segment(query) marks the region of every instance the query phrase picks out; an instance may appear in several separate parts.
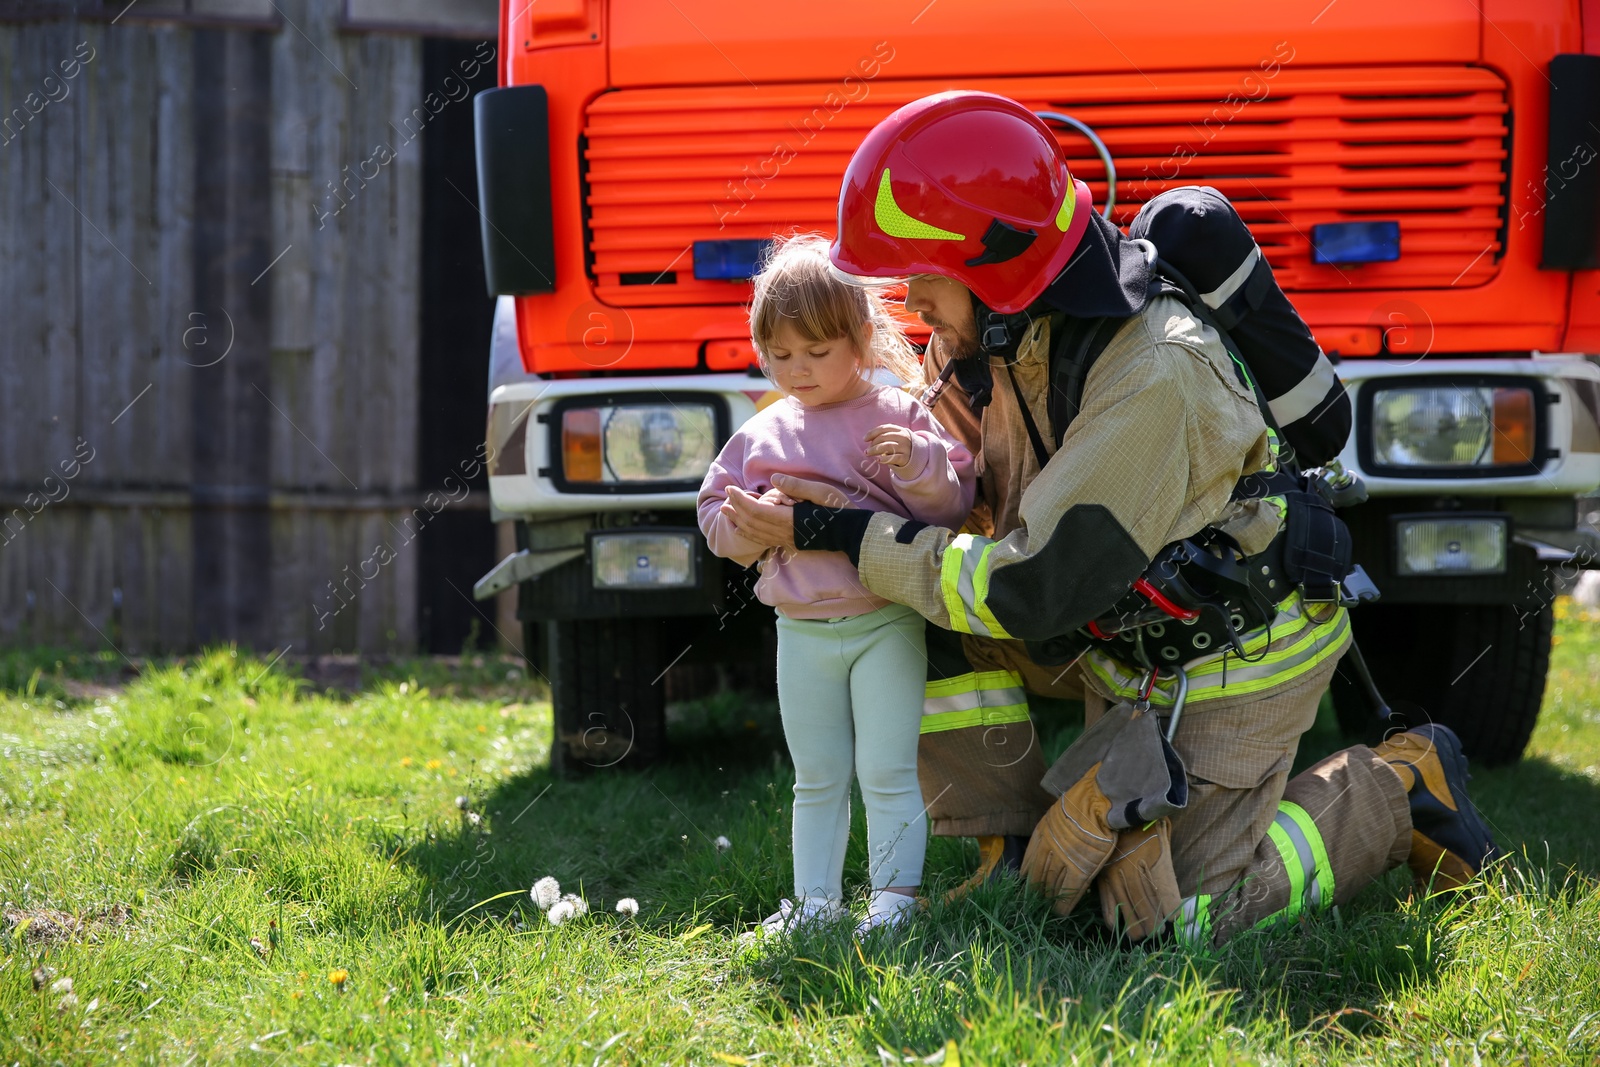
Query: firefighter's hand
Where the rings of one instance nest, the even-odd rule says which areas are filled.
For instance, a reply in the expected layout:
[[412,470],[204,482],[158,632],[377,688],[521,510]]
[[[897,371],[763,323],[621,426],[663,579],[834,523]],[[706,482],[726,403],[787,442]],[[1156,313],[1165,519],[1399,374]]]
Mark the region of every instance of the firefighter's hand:
[[844,508],[853,506],[847,495],[841,490],[826,482],[800,478],[785,474],[774,474],[772,479],[774,487],[796,501],[806,501],[826,507]]
[[913,442],[912,433],[905,427],[892,424],[885,424],[873,428],[865,437],[868,447],[865,454],[895,469],[904,469],[911,461]]
[[739,534],[747,540],[765,547],[795,548],[793,505],[770,502],[738,487],[730,486],[726,490],[726,499],[719,510],[736,528]]

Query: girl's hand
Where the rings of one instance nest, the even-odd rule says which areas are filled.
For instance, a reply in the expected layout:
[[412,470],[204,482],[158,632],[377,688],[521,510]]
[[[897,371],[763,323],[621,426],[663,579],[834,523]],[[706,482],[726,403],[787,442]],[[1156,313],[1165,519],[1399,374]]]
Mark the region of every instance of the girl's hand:
[[868,447],[865,454],[895,469],[904,469],[911,461],[913,442],[912,433],[904,427],[891,424],[885,424],[874,428],[865,437]]
[[725,493],[726,498],[719,510],[735,527],[740,534],[748,540],[764,547],[794,548],[794,515],[792,506],[768,501],[736,486],[728,486]]
[[826,507],[843,508],[852,506],[850,499],[843,491],[825,482],[797,477],[785,474],[773,474],[772,481],[775,489],[790,497],[792,501],[806,501]]
[[760,502],[767,503],[774,503],[793,507],[797,500],[775,487],[767,490],[759,498]]

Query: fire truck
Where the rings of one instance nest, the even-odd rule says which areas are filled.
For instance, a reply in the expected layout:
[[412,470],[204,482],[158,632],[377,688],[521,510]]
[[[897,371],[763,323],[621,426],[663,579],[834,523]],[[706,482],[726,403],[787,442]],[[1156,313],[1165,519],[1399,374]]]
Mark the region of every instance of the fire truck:
[[[1600,558],[1595,533],[1578,522],[1578,502],[1600,479],[1600,0],[1313,0],[1303,5],[1251,0],[1201,10],[1172,0],[982,3],[972,0],[815,1],[802,8],[721,0],[504,0],[498,86],[476,98],[478,184],[489,289],[502,297],[488,415],[489,483],[495,517],[515,520],[516,549],[477,584],[480,598],[515,587],[532,659],[552,685],[556,769],[648,764],[663,751],[667,676],[682,664],[769,661],[771,612],[752,598],[750,574],[707,553],[692,508],[703,473],[729,433],[774,398],[748,337],[749,279],[774,234],[833,230],[841,175],[865,133],[895,108],[929,93],[964,87],[1008,95],[1045,117],[1098,205],[1124,227],[1145,200],[1175,185],[1210,185],[1232,200],[1350,392],[1356,421],[1340,463],[1365,481],[1369,499],[1343,513],[1382,601],[1353,611],[1354,629],[1379,691],[1400,716],[1450,722],[1480,762],[1516,760],[1530,736],[1544,689],[1558,581]],[[1355,680],[1341,676],[1332,689],[1341,724],[1359,735],[1376,727]]]

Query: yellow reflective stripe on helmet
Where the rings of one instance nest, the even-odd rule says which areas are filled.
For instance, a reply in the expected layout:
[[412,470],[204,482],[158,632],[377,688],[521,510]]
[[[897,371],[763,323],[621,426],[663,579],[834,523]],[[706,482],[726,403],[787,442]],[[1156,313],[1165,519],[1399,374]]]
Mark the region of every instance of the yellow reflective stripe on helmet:
[[889,169],[885,168],[881,176],[874,208],[874,218],[880,228],[891,236],[910,239],[926,239],[962,241],[966,239],[964,235],[945,230],[917,219],[905,212],[894,200]]
[[1069,228],[1075,212],[1075,182],[1069,177],[1066,182],[1066,188],[1064,198],[1055,218],[1055,226],[1064,234]]
[[976,726],[985,726],[1028,721],[1029,711],[1021,676],[1015,672],[1001,670],[968,673],[927,682],[920,731],[925,734]]
[[1004,639],[1012,637],[989,610],[986,602],[989,584],[989,556],[996,542],[969,534],[958,534],[945,548],[941,564],[941,593],[952,631]]

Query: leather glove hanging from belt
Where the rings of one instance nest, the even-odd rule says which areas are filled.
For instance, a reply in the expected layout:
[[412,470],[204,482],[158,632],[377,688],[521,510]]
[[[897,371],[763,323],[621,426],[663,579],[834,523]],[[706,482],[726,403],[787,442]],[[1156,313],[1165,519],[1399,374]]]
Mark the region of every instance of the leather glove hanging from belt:
[[1187,806],[1188,784],[1182,761],[1158,727],[1158,717],[1146,700],[1117,704],[1067,749],[1045,775],[1041,786],[1059,797],[1035,829],[1020,870],[1029,881],[1052,898],[1056,913],[1067,915],[1109,863],[1115,865],[1115,882],[1127,891],[1104,887],[1111,899],[1101,902],[1110,919],[1119,921],[1136,938],[1157,927],[1178,900],[1167,841],[1160,835],[1163,820]]

